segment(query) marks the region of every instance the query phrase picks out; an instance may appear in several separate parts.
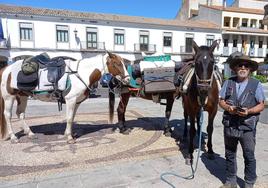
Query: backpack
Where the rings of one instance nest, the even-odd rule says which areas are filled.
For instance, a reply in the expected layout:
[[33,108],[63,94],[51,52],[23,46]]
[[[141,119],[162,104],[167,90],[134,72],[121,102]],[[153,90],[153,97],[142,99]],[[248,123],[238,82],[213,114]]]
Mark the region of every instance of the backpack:
[[38,71],[39,67],[39,63],[37,61],[36,62],[34,57],[33,57],[29,57],[31,58],[28,58],[23,61],[21,69],[22,71],[25,75],[29,75],[33,73],[36,73]]

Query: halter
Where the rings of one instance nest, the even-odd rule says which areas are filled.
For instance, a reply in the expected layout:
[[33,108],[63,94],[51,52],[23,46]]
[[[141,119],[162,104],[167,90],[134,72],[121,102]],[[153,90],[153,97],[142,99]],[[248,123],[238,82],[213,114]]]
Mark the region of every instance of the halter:
[[[200,94],[200,90],[202,90],[206,92],[208,92],[212,87],[213,80],[214,76],[215,68],[215,64],[213,64],[212,72],[211,75],[210,79],[200,79],[198,75],[197,76],[196,67],[194,71],[196,79],[197,85],[197,89],[198,93],[197,98],[198,104],[203,107],[207,104],[208,100],[208,96],[206,93],[205,100],[203,97],[205,96],[201,95]],[[202,103],[201,101],[202,99]]]
[[198,89],[203,88],[206,90],[210,89],[212,86],[214,75],[215,65],[213,65],[213,69],[210,79],[200,79],[196,72],[196,69],[195,72],[197,84],[197,87]]
[[[116,75],[115,78],[123,84],[124,84],[123,80],[128,77],[131,77],[128,75],[123,75],[125,74],[121,72],[120,69],[121,67],[115,63],[114,62],[111,66],[115,69],[118,70],[119,74],[120,75]],[[124,67],[124,64],[121,59],[120,63],[121,62]],[[107,68],[109,67],[107,66],[106,66]],[[103,63],[104,65],[104,60]]]

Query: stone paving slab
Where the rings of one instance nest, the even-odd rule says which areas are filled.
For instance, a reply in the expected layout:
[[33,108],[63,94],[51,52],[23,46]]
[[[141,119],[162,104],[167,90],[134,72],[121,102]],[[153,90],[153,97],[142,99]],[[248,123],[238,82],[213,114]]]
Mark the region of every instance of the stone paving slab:
[[[30,109],[40,108],[49,110],[44,114],[50,114],[41,116],[41,112],[31,111],[39,114],[31,115],[27,120],[38,135],[38,140],[31,141],[22,135],[18,144],[11,144],[5,141],[0,141],[0,187],[62,187],[66,188],[73,187],[147,187],[171,187],[160,179],[161,173],[170,172],[186,176],[191,173],[190,167],[185,165],[184,156],[187,150],[187,144],[178,142],[173,138],[163,136],[161,129],[165,107],[151,102],[136,98],[131,98],[127,112],[127,126],[133,128],[129,136],[112,132],[113,125],[107,124],[108,109],[100,107],[107,105],[107,99],[96,99],[87,101],[78,113],[74,130],[78,136],[76,145],[67,145],[62,136],[64,129],[64,120],[63,113],[58,114],[54,112],[51,105],[30,101]],[[212,161],[207,159],[205,153],[202,153],[194,180],[186,180],[172,176],[165,177],[175,186],[191,188],[202,187],[214,188],[220,186],[224,180],[225,165],[221,119],[223,112],[219,111],[215,119],[213,139],[214,150],[217,154],[216,159]],[[267,124],[259,123],[257,131],[257,140],[256,151],[258,180],[256,186],[258,188],[268,187],[268,163]],[[181,139],[183,120],[181,102],[177,100],[174,105],[171,117],[171,123],[175,130],[176,135]],[[243,184],[243,161],[240,146],[238,152],[238,183],[241,188]],[[19,131],[19,123],[14,119],[16,131]]]

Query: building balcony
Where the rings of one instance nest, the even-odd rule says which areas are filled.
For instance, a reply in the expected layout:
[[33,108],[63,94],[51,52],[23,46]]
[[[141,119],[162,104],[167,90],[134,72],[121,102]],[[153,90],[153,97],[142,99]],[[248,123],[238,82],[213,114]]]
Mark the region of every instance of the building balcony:
[[233,53],[238,51],[238,47],[232,47],[232,53]]
[[140,52],[155,53],[156,51],[156,45],[154,44],[147,44],[135,43],[134,46],[134,52]]
[[249,27],[242,26],[238,26],[237,29],[244,31],[252,32],[256,32],[259,31],[259,28],[255,27],[251,27],[247,26]]
[[81,44],[80,46],[80,50],[89,51],[98,51],[102,50],[101,51],[105,50],[105,42],[91,42],[81,41],[80,44]]
[[180,53],[183,54],[192,54],[193,52],[192,46],[190,47],[184,46],[180,46]]
[[223,56],[229,56],[230,55],[229,51],[229,47],[223,47]]
[[2,39],[1,41],[0,39],[0,47],[1,49],[5,49],[8,48],[8,44],[6,39]]
[[258,55],[257,53],[258,57],[265,57],[263,51],[264,53],[264,49],[262,48],[258,48]]
[[250,48],[249,51],[249,55],[250,57],[254,57],[255,55],[255,48]]

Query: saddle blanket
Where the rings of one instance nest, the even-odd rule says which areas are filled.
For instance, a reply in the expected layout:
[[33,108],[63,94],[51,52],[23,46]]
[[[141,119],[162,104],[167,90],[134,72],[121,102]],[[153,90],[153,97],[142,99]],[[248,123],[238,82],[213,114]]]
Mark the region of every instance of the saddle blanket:
[[[37,87],[32,91],[50,91],[54,90],[53,85],[49,82],[47,77],[48,71],[45,69],[39,69],[38,76],[39,79]],[[20,70],[21,72],[21,67],[23,60],[20,60],[16,62],[16,66],[15,64],[9,65],[13,67],[11,67],[11,87],[15,89],[18,89],[17,82],[17,77]],[[58,82],[58,90],[64,91],[65,90],[67,85],[66,85],[68,77],[68,73],[65,73]]]
[[174,67],[175,70],[175,62],[171,60],[169,61],[152,61],[154,62],[146,61],[141,61],[140,64],[140,71],[143,72],[144,70],[145,69],[150,68],[154,68],[169,67]]

